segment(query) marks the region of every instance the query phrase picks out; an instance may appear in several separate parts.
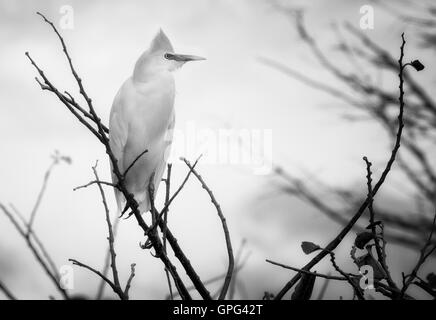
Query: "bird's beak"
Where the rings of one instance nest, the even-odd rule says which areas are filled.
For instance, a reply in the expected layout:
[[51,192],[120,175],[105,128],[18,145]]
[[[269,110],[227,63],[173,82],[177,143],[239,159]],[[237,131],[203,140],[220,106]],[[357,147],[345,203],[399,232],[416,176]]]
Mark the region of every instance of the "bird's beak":
[[166,53],[165,56],[166,59],[171,60],[182,62],[195,61],[206,60],[205,58],[193,55],[189,55],[172,53]]

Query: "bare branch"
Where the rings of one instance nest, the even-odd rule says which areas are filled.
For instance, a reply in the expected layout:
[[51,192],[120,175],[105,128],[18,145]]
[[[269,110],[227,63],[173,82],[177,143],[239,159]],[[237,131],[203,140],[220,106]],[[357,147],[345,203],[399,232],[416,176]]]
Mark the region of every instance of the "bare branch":
[[92,167],[97,183],[105,210],[105,214],[108,231],[109,237],[108,235],[109,250],[111,258],[111,265],[114,282],[114,285],[119,289],[121,288],[118,272],[116,264],[116,254],[114,246],[114,235],[108,207],[105,194],[100,182],[97,170],[97,166],[98,162],[94,165],[96,166]]
[[128,298],[129,296],[129,292],[131,285],[131,283],[135,275],[135,268],[136,264],[134,263],[132,263],[131,266],[131,273],[128,280],[124,291],[124,295]]
[[0,280],[0,291],[2,291],[9,300],[17,300],[14,294],[12,294],[12,293],[4,283]]
[[[386,275],[389,285],[397,289],[398,289],[390,274],[388,267],[386,263],[386,254],[384,248],[381,247],[378,237],[376,229],[377,227],[375,223],[375,215],[373,207],[372,173],[371,170],[372,163],[366,157],[362,157],[366,164],[367,176],[366,174],[367,182],[367,188],[368,190],[367,197],[369,201],[368,208],[370,214],[370,218],[369,220],[376,250],[379,262],[383,269]],[[381,240],[385,242],[384,238]]]
[[37,198],[36,202],[32,210],[28,225],[27,227],[28,229],[27,233],[29,234],[31,231],[34,220],[38,209],[46,188],[49,177],[54,166],[56,165],[57,161],[55,158],[52,163],[46,172],[44,176],[44,178],[42,186]]
[[102,142],[102,138],[98,132],[80,115],[70,103],[70,99],[61,93],[59,91],[48,79],[32,58],[27,51],[25,54],[43,79],[46,85],[44,88],[38,80],[38,82],[41,86],[43,90],[49,88],[49,91],[53,92],[58,98],[68,109],[79,121],[81,123],[90,131]]
[[[406,280],[404,280],[404,284],[401,290],[401,297],[403,297],[408,288],[416,278],[419,270],[424,263],[425,263],[427,259],[436,249],[436,244],[432,244],[432,240],[434,231],[434,229],[432,229],[423,248],[422,249],[417,263],[411,273],[411,274],[406,277],[405,276]],[[433,226],[436,226],[436,212],[433,221]]]
[[4,205],[0,203],[0,208],[2,210],[12,223],[21,236],[25,239],[26,243],[32,252],[34,256],[38,262],[44,270],[57,289],[63,297],[65,299],[69,299],[69,296],[65,289],[63,289],[59,282],[59,280],[56,275],[50,269],[50,268],[44,260],[44,259],[40,254],[37,249],[33,244],[30,237],[27,236],[27,230],[23,229],[15,218],[12,214]]
[[92,185],[96,184],[101,185],[105,185],[110,186],[114,188],[119,189],[118,185],[110,182],[95,180],[94,180],[84,185],[79,186],[74,188],[73,191],[75,191],[81,189],[86,188]]
[[[204,281],[203,283],[204,285],[208,285],[216,282],[221,280],[225,278],[227,274],[227,272],[220,274]],[[235,266],[234,273],[236,273],[243,269],[247,260],[249,256],[246,256],[243,261]],[[190,286],[186,288],[189,292],[197,288],[194,286]],[[217,297],[218,297],[221,290],[222,289],[219,289]],[[168,295],[166,299],[171,298]]]
[[364,295],[361,288],[355,283],[353,279],[338,266],[335,259],[335,255],[333,252],[329,252],[331,259],[330,259],[333,266],[337,272],[338,272],[346,278],[347,282],[351,285],[354,290],[355,295],[357,296],[359,300],[365,300]]
[[128,172],[143,155],[148,152],[148,149],[145,149],[144,151],[139,154],[127,168],[124,172],[123,175],[123,177],[126,177]]
[[[317,300],[322,300],[327,290],[327,288],[330,282],[330,279],[326,279],[323,284],[317,298]],[[327,276],[330,276],[330,273],[328,273]]]
[[125,300],[126,298],[123,291],[121,291],[119,287],[118,287],[109,279],[101,273],[93,268],[74,259],[69,259],[73,264],[84,268],[89,270],[97,275],[105,281],[113,290],[119,297],[121,300]]
[[[104,264],[102,272],[103,275],[107,276],[108,273],[110,268],[111,260],[111,253],[110,246],[108,246],[108,247],[104,261],[105,261]],[[102,280],[97,291],[96,298],[96,300],[101,300],[103,296],[105,288],[106,282]],[[113,235],[115,241],[117,233],[117,232],[120,220],[116,214],[115,216],[115,220],[113,224]]]
[[219,296],[219,300],[225,299],[229,285],[230,285],[234,267],[234,259],[230,236],[227,225],[226,220],[222,212],[219,204],[215,198],[210,188],[206,184],[203,179],[190,163],[187,159],[183,158],[182,159],[190,169],[197,178],[201,184],[208,194],[217,211],[219,217],[221,221],[225,236],[227,248],[229,263],[225,280],[223,286],[222,290]]
[[265,261],[271,264],[282,267],[283,268],[295,271],[299,273],[302,273],[316,276],[322,278],[328,279],[330,280],[347,281],[347,278],[343,276],[333,276],[328,274],[324,274],[316,272],[313,272],[302,269],[297,268],[280,263],[267,259]]
[[[168,208],[165,210],[163,210],[164,218],[163,217],[164,227],[162,231],[163,247],[164,252],[167,253],[167,232],[168,216],[168,212],[169,210],[168,205],[170,197],[171,187],[171,180],[172,164],[168,164],[167,167],[167,175],[165,181],[166,188],[165,197],[165,206]],[[168,269],[165,268],[165,272],[166,274],[169,291],[169,294],[172,301],[174,299],[171,281]]]
[[[389,159],[381,176],[373,188],[372,197],[374,197],[384,182],[389,173],[394,162],[399,149],[404,125],[403,119],[404,109],[404,93],[403,62],[405,41],[403,33],[402,38],[402,43],[400,49],[400,57],[398,61],[399,77],[400,81],[399,90],[399,103],[398,126],[398,130],[396,136],[396,140]],[[325,248],[325,249],[318,254],[308,263],[302,269],[308,271],[325,257],[328,253],[333,251],[342,241],[364,212],[369,203],[368,197],[367,197],[350,221],[341,231]],[[289,281],[276,296],[275,299],[281,299],[286,294],[288,290],[294,286],[301,277],[301,273],[299,273]]]
[[169,200],[165,202],[165,204],[163,208],[160,212],[156,220],[156,224],[152,226],[151,225],[151,229],[155,228],[157,224],[161,222],[162,218],[168,211],[168,209],[170,205],[184,187],[188,180],[193,170],[202,156],[201,154],[196,160],[186,175],[183,181],[179,187]]
[[[157,258],[158,256],[169,271],[173,278],[176,286],[180,292],[183,299],[191,299],[189,294],[175,267],[163,250],[163,246],[157,233],[151,232],[149,227],[141,215],[138,204],[134,197],[127,189],[123,180],[123,176],[117,164],[117,160],[112,152],[106,132],[105,127],[96,113],[91,100],[83,87],[82,80],[78,75],[73,65],[72,60],[67,50],[64,40],[52,22],[45,18],[42,14],[38,13],[53,29],[60,41],[65,55],[67,59],[72,73],[80,89],[80,93],[86,101],[89,111],[90,119],[97,125],[97,130],[86,120],[89,116],[70,104],[74,101],[70,95],[63,95],[59,91],[47,78],[44,73],[28,55],[26,54],[44,81],[44,88],[48,87],[78,120],[90,130],[99,140],[104,146],[110,160],[113,173],[118,181],[116,186],[124,196],[127,205],[130,209],[140,227],[149,238],[148,239],[155,250]],[[167,228],[167,239],[171,246],[176,256],[179,260],[187,273],[204,299],[211,299],[209,292],[206,290],[200,279],[181,249],[168,227]],[[107,183],[100,181],[99,184],[106,184],[115,187],[114,184]],[[163,222],[159,221],[159,225],[162,229]],[[98,182],[94,181],[85,186],[87,186]]]

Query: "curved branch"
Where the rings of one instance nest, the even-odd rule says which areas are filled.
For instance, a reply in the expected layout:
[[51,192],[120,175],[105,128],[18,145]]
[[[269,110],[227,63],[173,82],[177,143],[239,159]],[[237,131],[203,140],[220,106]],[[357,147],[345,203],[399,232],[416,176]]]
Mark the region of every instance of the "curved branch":
[[225,299],[232,277],[234,266],[234,258],[229,231],[227,226],[226,219],[223,214],[220,206],[209,187],[206,184],[203,179],[200,175],[189,162],[189,161],[184,158],[182,159],[190,169],[199,181],[208,194],[217,211],[219,217],[222,223],[223,230],[225,235],[228,256],[229,262],[227,272],[223,286],[219,296],[219,300]]
[[[381,187],[389,173],[394,162],[401,143],[401,138],[404,125],[403,121],[404,107],[404,93],[403,62],[405,42],[404,34],[402,34],[402,43],[400,49],[400,57],[398,61],[399,73],[399,103],[398,126],[398,130],[396,136],[396,140],[389,159],[381,176],[373,188],[371,196],[373,198]],[[325,248],[325,249],[315,256],[310,262],[305,265],[302,269],[308,271],[339,245],[364,212],[371,200],[367,197],[360,207],[346,226],[341,231]],[[298,281],[301,277],[301,273],[298,273],[282,288],[275,298],[276,300],[282,298]]]

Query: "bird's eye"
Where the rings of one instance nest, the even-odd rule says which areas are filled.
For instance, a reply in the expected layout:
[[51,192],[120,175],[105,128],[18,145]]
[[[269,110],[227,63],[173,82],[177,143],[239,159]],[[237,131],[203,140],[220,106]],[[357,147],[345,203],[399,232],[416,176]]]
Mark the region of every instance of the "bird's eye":
[[164,56],[164,58],[169,60],[170,59],[170,55],[167,53],[165,53]]

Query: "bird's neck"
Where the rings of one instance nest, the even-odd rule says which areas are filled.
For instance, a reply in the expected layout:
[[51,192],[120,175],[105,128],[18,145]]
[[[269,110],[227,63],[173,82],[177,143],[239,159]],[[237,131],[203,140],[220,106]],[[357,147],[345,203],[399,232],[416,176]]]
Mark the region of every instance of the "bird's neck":
[[163,69],[160,65],[156,65],[146,54],[143,54],[138,60],[135,65],[133,73],[133,80],[136,82],[148,82],[153,80],[159,78],[168,73],[168,71]]

